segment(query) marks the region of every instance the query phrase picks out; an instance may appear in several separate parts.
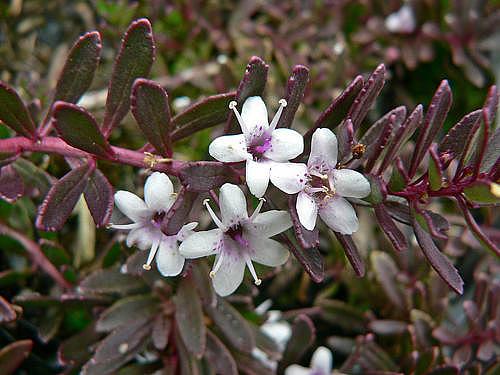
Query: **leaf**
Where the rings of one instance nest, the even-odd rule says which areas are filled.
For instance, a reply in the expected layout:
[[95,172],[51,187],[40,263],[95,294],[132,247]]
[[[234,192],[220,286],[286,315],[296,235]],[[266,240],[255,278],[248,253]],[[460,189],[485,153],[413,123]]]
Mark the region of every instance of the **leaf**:
[[205,262],[196,262],[192,264],[192,274],[194,285],[202,301],[203,305],[208,305],[215,308],[217,301],[217,296],[212,286],[212,283],[209,277],[209,271],[207,267]]
[[79,364],[87,360],[90,356],[91,352],[91,348],[93,348],[95,343],[101,335],[95,331],[94,324],[91,323],[84,329],[75,335],[64,341],[60,344],[58,351],[58,358],[61,363],[67,365],[72,363]]
[[285,98],[287,105],[283,110],[279,121],[276,127],[281,127],[290,128],[291,126],[297,110],[303,98],[309,78],[309,69],[302,65],[296,65],[293,69],[292,73],[288,79]]
[[122,273],[116,269],[105,269],[96,271],[88,276],[80,282],[80,287],[82,290],[96,293],[111,293],[128,294],[143,289],[145,285],[141,278],[124,273]]
[[21,176],[25,186],[31,189],[37,189],[40,195],[45,196],[50,189],[54,179],[46,172],[41,168],[37,166],[30,161],[22,158],[18,158],[12,165],[16,172]]
[[3,82],[0,81],[0,122],[1,122],[22,136],[35,140],[37,137],[36,127],[31,116],[23,102],[15,90]]
[[263,332],[260,327],[255,324],[251,324],[252,331],[256,341],[256,347],[267,355],[269,359],[279,361],[282,357],[282,349],[279,345],[275,340],[277,338],[271,336],[267,333]]
[[10,164],[14,162],[19,158],[20,154],[20,152],[1,152],[0,150],[0,168],[1,168]]
[[289,365],[300,362],[301,358],[304,354],[313,344],[316,338],[316,330],[313,323],[309,317],[304,314],[300,314],[295,319],[292,328],[292,333],[284,351],[282,360],[279,362],[278,373],[282,373]]
[[346,255],[357,276],[362,277],[365,273],[365,267],[364,262],[360,255],[356,246],[351,236],[349,235],[344,235],[337,232],[333,232],[344,249]]
[[291,195],[289,199],[289,210],[291,217],[295,234],[298,241],[301,247],[305,249],[308,249],[316,247],[319,245],[319,231],[316,227],[313,231],[308,230],[301,224],[297,212],[296,207],[296,203],[297,195]]
[[99,32],[93,31],[85,34],[79,38],[70,51],[63,69],[59,77],[56,88],[53,101],[62,101],[70,103],[76,103],[85,92],[87,91],[91,84],[100,59],[100,53],[102,48],[101,39]]
[[221,94],[210,96],[191,106],[177,115],[172,120],[172,125],[173,129],[171,137],[173,141],[177,141],[204,129],[217,125],[225,121],[228,117],[230,111],[229,108],[229,103],[237,97],[235,92]]
[[177,331],[180,335],[188,351],[197,358],[201,358],[206,349],[206,330],[200,298],[196,292],[195,286],[190,278],[183,278],[180,282],[177,288],[176,294],[174,298],[175,308],[175,319],[178,329]]
[[394,247],[398,251],[406,251],[408,248],[408,244],[404,235],[394,222],[383,204],[376,204],[374,207],[375,214],[378,222],[381,228]]
[[149,143],[154,146],[158,153],[166,157],[172,157],[172,148],[170,135],[172,128],[167,92],[157,82],[139,78],[134,83],[132,89],[131,106],[131,110],[141,130]]
[[444,168],[442,164],[439,156],[435,147],[431,147],[429,150],[430,155],[428,172],[429,184],[432,191],[437,191],[442,187],[443,183],[443,172]]
[[192,162],[180,170],[179,178],[188,191],[199,192],[205,192],[216,188],[227,182],[237,184],[241,183],[240,178],[234,169],[226,164],[217,162],[197,161],[199,162]]
[[127,297],[119,300],[101,314],[96,323],[96,332],[104,332],[111,331],[114,329],[139,320],[148,321],[155,315],[159,308],[158,300],[149,294]]
[[379,251],[373,251],[370,255],[370,260],[377,279],[385,293],[394,306],[401,310],[406,309],[406,303],[405,298],[399,286],[397,279],[399,271],[393,259],[386,253]]
[[172,328],[172,321],[169,316],[168,318],[162,314],[157,314],[156,319],[155,317],[154,324],[152,330],[152,341],[156,349],[161,350],[166,348],[169,340],[169,336]]
[[352,306],[340,300],[323,299],[319,299],[314,303],[321,308],[321,317],[328,322],[350,332],[361,333],[365,331],[368,322],[363,312]]
[[162,232],[169,236],[176,235],[181,229],[186,222],[194,202],[199,194],[189,191],[184,187],[182,187],[177,196],[176,200],[167,213],[164,219],[161,224],[161,228]]
[[423,125],[420,130],[412,160],[410,165],[409,174],[410,178],[414,176],[420,163],[424,157],[429,147],[435,138],[442,126],[445,120],[452,103],[452,94],[447,81],[443,80],[434,95],[427,111]]
[[58,101],[54,104],[53,109],[54,125],[63,140],[70,145],[86,152],[107,158],[113,155],[113,151],[101,132],[96,121],[91,114],[84,109],[73,104]]
[[0,296],[0,324],[8,323],[13,321],[17,319],[17,314],[14,308],[4,297]]
[[291,240],[288,235],[283,234],[283,235],[279,237],[283,240],[298,261],[314,282],[319,283],[323,281],[325,275],[324,268],[324,260],[321,254],[317,248],[304,249],[297,245],[294,240]]
[[431,236],[422,228],[417,219],[415,213],[412,214],[412,225],[418,242],[424,254],[431,265],[443,280],[458,294],[463,294],[463,281],[456,269],[446,256],[437,248],[433,241]]
[[394,320],[374,320],[369,323],[369,328],[375,333],[379,335],[398,335],[402,334],[406,332],[408,328],[408,323],[402,321]]
[[477,180],[463,190],[465,196],[471,201],[475,203],[482,204],[500,204],[500,185],[494,182],[487,181]]
[[236,363],[234,359],[231,354],[222,342],[209,330],[207,330],[207,345],[205,353],[205,357],[207,361],[215,371],[217,374],[224,375],[237,375],[238,371]]
[[40,339],[43,343],[47,343],[55,337],[59,330],[61,325],[64,318],[64,312],[59,307],[54,307],[44,311],[44,315],[42,320],[38,325],[38,335]]
[[365,173],[370,173],[373,169],[377,161],[381,158],[393,132],[394,127],[398,125],[396,124],[397,118],[396,114],[392,114],[387,120],[379,136],[373,143],[368,145],[367,152],[366,151],[361,160],[366,161],[364,169]]
[[92,172],[91,168],[88,164],[84,164],[79,167],[72,170],[54,184],[48,193],[39,209],[36,221],[37,228],[48,231],[53,231],[60,230],[70,215],[84,190],[87,184],[89,176]]
[[0,168],[0,197],[10,203],[14,203],[17,199],[23,196],[25,191],[25,187],[22,179],[12,165],[8,165]]
[[237,349],[246,353],[251,353],[251,352],[255,346],[255,340],[248,324],[238,311],[222,298],[218,297],[216,306],[212,307],[208,305],[205,305],[205,310],[206,312],[220,330],[226,339]]
[[106,102],[104,119],[102,130],[104,135],[108,137],[114,127],[119,124],[129,110],[131,89],[134,82],[137,78],[144,77],[148,75],[154,60],[155,49],[151,25],[147,19],[143,18],[132,22],[122,39],[122,43],[114,64]]
[[89,179],[86,187],[84,191],[84,197],[95,224],[98,228],[104,226],[108,223],[111,216],[114,201],[113,188],[106,177],[100,170],[96,169]]
[[32,340],[19,340],[5,346],[0,350],[0,374],[7,375],[14,374],[16,370],[22,363],[30,354],[33,346]]
[[484,155],[480,168],[480,173],[486,173],[493,170],[495,166],[499,164],[500,158],[500,128],[498,128],[492,136],[490,136]]

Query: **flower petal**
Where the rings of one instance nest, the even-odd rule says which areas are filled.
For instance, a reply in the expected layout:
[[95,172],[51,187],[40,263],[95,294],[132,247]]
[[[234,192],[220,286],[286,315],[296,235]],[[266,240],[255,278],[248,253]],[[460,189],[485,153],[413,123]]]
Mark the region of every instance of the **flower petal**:
[[341,196],[358,198],[362,198],[367,196],[370,194],[371,190],[369,181],[360,173],[356,171],[348,169],[336,169],[333,171],[334,185],[337,194]]
[[252,160],[247,160],[246,165],[246,179],[247,185],[251,193],[255,196],[259,198],[263,196],[267,189],[269,183],[271,163],[267,161],[256,162]]
[[264,238],[268,238],[276,235],[290,228],[292,225],[291,219],[289,214],[287,211],[275,210],[271,210],[257,215],[252,222],[245,224],[245,228],[253,235],[257,235]]
[[213,140],[209,146],[209,154],[214,158],[219,161],[226,162],[237,162],[241,161],[246,160],[249,155],[247,152],[247,148],[244,134],[239,134],[237,135],[228,135],[219,137]]
[[310,369],[299,365],[294,364],[290,366],[288,366],[285,370],[285,375],[309,375],[311,371]]
[[332,354],[330,350],[324,346],[320,346],[314,351],[311,361],[311,368],[314,370],[318,370],[322,372],[320,373],[326,374],[330,374],[332,370]]
[[345,199],[336,195],[328,201],[324,206],[319,209],[319,214],[321,218],[325,223],[328,226],[335,231],[344,234],[351,234],[357,231],[359,226],[358,219],[355,211],[351,204]]
[[[245,266],[246,264],[244,259],[238,256],[234,256],[233,250],[228,250],[225,254],[219,269],[213,277],[213,285],[217,294],[221,296],[226,296],[233,293],[243,281]],[[215,259],[215,264],[217,263],[221,255],[219,253]],[[224,241],[226,245],[228,241]]]
[[144,196],[146,204],[151,210],[167,212],[173,204],[176,198],[173,189],[173,185],[170,179],[166,174],[159,172],[155,172],[147,178],[144,188]]
[[159,241],[162,234],[159,229],[149,225],[145,226],[131,230],[127,236],[126,243],[128,247],[136,246],[142,250],[150,249],[153,243]]
[[159,249],[156,255],[156,260],[158,269],[161,274],[166,277],[175,276],[181,273],[185,262],[185,258],[180,254],[175,236],[163,236],[160,244]]
[[284,128],[280,128],[273,131],[271,137],[271,147],[264,154],[264,156],[274,161],[283,162],[293,159],[302,153],[304,149],[304,144],[302,135],[295,130]]
[[210,255],[214,252],[221,238],[222,234],[221,229],[212,229],[214,230],[196,232],[190,236],[185,239],[181,244],[179,248],[181,255],[188,259],[197,258]]
[[271,239],[265,238],[249,235],[247,238],[249,242],[249,246],[253,252],[250,255],[252,260],[256,262],[267,266],[274,267],[280,266],[286,262],[289,256],[289,252],[287,248],[279,242]]
[[242,190],[236,185],[225,183],[220,189],[219,198],[219,202],[223,224],[229,227],[242,221],[248,219],[247,204],[245,196]]
[[146,204],[143,200],[136,195],[130,192],[121,190],[115,193],[114,197],[116,205],[121,212],[129,218],[135,222],[146,220],[148,219],[151,213]]
[[176,236],[177,240],[179,241],[183,241],[188,237],[194,233],[193,229],[197,227],[198,223],[196,222],[191,222],[186,224],[179,230],[179,231]]
[[318,212],[318,208],[316,202],[311,196],[304,192],[300,192],[297,197],[296,208],[300,223],[308,230],[313,230],[315,226]]
[[273,163],[271,168],[270,177],[271,182],[282,191],[288,194],[295,194],[303,189],[307,180],[307,165],[300,163]]
[[244,122],[246,129],[241,129],[249,139],[259,135],[264,131],[268,129],[269,125],[268,115],[266,106],[264,102],[260,96],[253,96],[246,99],[242,107],[241,116]]
[[333,170],[336,166],[338,149],[336,136],[330,129],[324,128],[318,128],[312,135],[310,155],[308,161],[308,167],[319,171],[323,173]]

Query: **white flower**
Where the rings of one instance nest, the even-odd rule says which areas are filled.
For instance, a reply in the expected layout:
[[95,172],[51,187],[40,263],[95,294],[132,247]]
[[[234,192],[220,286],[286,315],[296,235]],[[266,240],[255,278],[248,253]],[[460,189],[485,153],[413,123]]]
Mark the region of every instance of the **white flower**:
[[158,269],[163,276],[176,276],[183,270],[185,259],[178,251],[178,242],[185,239],[198,224],[194,222],[184,225],[176,235],[168,236],[162,233],[160,228],[162,220],[173,204],[176,198],[172,183],[167,175],[155,171],[146,181],[144,188],[145,201],[129,191],[119,191],[115,193],[115,204],[123,214],[134,222],[129,224],[109,226],[114,229],[130,230],[126,242],[129,247],[135,245],[143,250],[150,249],[147,261],[142,267],[148,271],[151,267],[151,263],[155,257]]
[[311,151],[307,166],[303,165],[304,175],[291,175],[287,169],[281,169],[279,165],[274,168],[276,179],[275,185],[288,194],[294,194],[298,192],[296,207],[300,222],[307,230],[314,230],[318,213],[322,220],[333,230],[343,234],[352,234],[358,230],[359,225],[355,210],[352,206],[344,197],[362,198],[370,195],[370,185],[367,179],[360,173],[349,169],[337,169],[337,140],[333,132],[326,128],[319,128],[313,134],[311,144]]
[[386,18],[385,23],[386,28],[391,32],[395,33],[408,34],[412,33],[416,27],[416,22],[414,13],[410,5],[405,4],[397,11],[391,14]]
[[[273,166],[291,160],[303,152],[303,138],[298,132],[285,128],[276,128],[283,109],[287,104],[285,100],[281,98],[279,109],[269,125],[267,110],[262,98],[257,96],[247,98],[243,105],[241,115],[236,108],[237,103],[233,100],[229,106],[234,112],[242,130],[242,134],[221,136],[213,141],[209,147],[209,154],[216,159],[223,162],[235,162],[246,161],[246,180],[251,193],[257,197],[263,197],[271,178],[274,184],[273,173]],[[295,164],[287,163],[289,169],[293,174]]]
[[285,375],[330,375],[332,370],[332,354],[330,350],[326,347],[320,346],[315,351],[312,356],[310,368],[308,368],[298,365],[292,365],[286,368]]
[[272,210],[260,214],[260,210],[264,201],[262,198],[252,215],[248,217],[246,199],[241,189],[235,185],[227,183],[220,188],[219,202],[222,220],[217,217],[206,200],[204,203],[210,215],[218,228],[212,230],[196,232],[186,239],[180,246],[180,253],[187,258],[197,258],[216,254],[214,265],[210,273],[215,290],[219,295],[224,296],[231,294],[236,290],[243,280],[245,265],[248,267],[256,285],[260,285],[261,281],[256,274],[252,261],[269,266],[275,267],[284,264],[288,258],[289,250],[279,242],[268,238],[278,234],[291,227],[291,220],[289,214],[285,211]]

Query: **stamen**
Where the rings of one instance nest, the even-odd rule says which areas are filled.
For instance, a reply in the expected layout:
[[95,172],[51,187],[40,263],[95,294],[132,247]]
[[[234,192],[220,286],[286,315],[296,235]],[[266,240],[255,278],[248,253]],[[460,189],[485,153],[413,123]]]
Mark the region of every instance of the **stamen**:
[[306,190],[310,193],[328,193],[329,191],[328,187],[324,186],[320,187],[310,187]]
[[269,127],[269,133],[271,133],[276,127],[282,114],[283,109],[287,106],[287,101],[284,99],[280,99],[279,102],[280,106],[273,119]]
[[160,241],[162,240],[153,242],[152,246],[149,253],[148,258],[145,264],[143,265],[143,269],[149,271],[151,268],[151,264],[154,258],[159,247]]
[[209,275],[212,279],[218,271],[222,263],[224,257],[224,253],[225,252],[221,251],[216,263],[215,263],[213,268],[210,272]]
[[256,217],[259,214],[264,202],[266,202],[265,198],[259,198],[259,202],[258,205],[254,211],[249,219],[251,221],[253,221]]
[[203,206],[204,204],[209,214],[214,222],[218,227],[224,231],[226,231],[227,228],[226,227],[220,220],[216,215],[209,204],[210,198],[209,200],[208,198],[203,201]]
[[137,228],[144,224],[141,223],[133,223],[129,224],[120,224],[122,225],[109,224],[108,223],[107,228],[114,229],[125,230],[129,230]]
[[161,158],[149,152],[144,152],[144,157],[143,161],[147,166],[147,167],[151,169],[155,167],[157,163],[168,163],[172,162],[173,159],[169,158]]
[[237,107],[237,102],[235,101],[231,101],[229,104],[229,109],[233,111],[239,123],[242,130],[243,134],[246,134],[247,132],[247,127],[242,118],[236,107]]
[[258,278],[252,262],[249,256],[246,256],[246,263],[252,276],[254,280],[255,285],[259,286],[260,285],[261,285],[262,280],[259,278]]
[[309,174],[320,178],[323,180],[328,180],[328,176],[327,174],[323,174],[315,170],[311,170],[310,169]]

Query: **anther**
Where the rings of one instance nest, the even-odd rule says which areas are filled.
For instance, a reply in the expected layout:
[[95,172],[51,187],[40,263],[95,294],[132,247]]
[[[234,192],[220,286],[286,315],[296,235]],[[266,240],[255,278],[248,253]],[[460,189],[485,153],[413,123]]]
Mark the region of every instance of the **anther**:
[[229,104],[229,109],[234,110],[236,108],[237,104],[237,102],[235,101],[231,101]]
[[279,102],[280,106],[273,119],[269,127],[269,132],[272,132],[276,127],[282,114],[283,108],[287,106],[287,101],[284,99],[280,99]]
[[147,264],[143,264],[143,266],[142,266],[144,270],[148,270],[147,271],[151,270],[151,266]]
[[280,99],[278,103],[282,106],[285,107],[287,106],[287,102],[286,100],[282,98],[283,99]]

